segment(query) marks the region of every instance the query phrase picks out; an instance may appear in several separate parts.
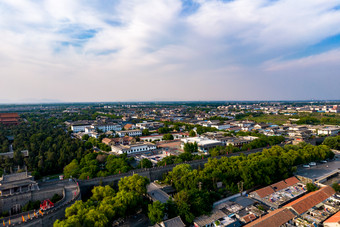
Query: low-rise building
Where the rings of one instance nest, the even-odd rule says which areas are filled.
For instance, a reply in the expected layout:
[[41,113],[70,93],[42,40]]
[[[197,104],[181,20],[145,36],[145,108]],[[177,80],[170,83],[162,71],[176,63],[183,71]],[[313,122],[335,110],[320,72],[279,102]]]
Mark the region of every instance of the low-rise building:
[[112,151],[118,154],[132,154],[141,152],[145,152],[149,151],[154,150],[156,149],[156,145],[152,143],[146,142],[142,143],[138,143],[129,145],[117,145],[111,146]]
[[137,129],[135,130],[131,130],[121,131],[117,131],[118,136],[121,137],[129,136],[130,137],[135,137],[140,136],[142,135],[142,131]]
[[340,211],[338,212],[323,222],[324,227],[340,227]]
[[181,147],[184,148],[184,144],[187,143],[194,143],[196,142],[198,146],[198,150],[202,152],[208,152],[209,150],[218,146],[222,146],[223,145],[222,142],[221,142],[217,140],[212,140],[200,137],[188,137],[190,138],[185,138],[181,139],[182,142]]
[[336,135],[340,132],[340,128],[334,127],[324,127],[326,128],[322,128],[318,130],[318,135],[325,135],[332,136]]

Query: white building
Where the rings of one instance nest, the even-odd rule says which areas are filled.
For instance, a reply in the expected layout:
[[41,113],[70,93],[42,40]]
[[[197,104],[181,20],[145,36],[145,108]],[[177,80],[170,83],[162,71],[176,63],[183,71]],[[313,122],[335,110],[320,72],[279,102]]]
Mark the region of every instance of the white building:
[[117,133],[119,137],[123,137],[127,135],[131,137],[143,136],[142,135],[142,131],[140,130],[127,130],[125,131],[117,131]]
[[335,127],[330,128],[326,127],[327,128],[322,128],[318,130],[318,135],[329,135],[333,136],[338,134],[340,130],[339,128],[335,128]]
[[141,152],[144,152],[154,150],[156,149],[156,145],[152,143],[145,142],[143,143],[138,143],[130,145],[121,145],[113,146],[111,147],[113,152],[120,154],[125,154],[123,153],[130,154]]
[[222,142],[217,140],[213,140],[199,137],[187,137],[189,138],[185,138],[181,139],[182,143],[181,145],[182,149],[184,148],[184,144],[187,143],[194,143],[196,142],[198,146],[198,150],[202,152],[206,152],[210,151],[208,150],[217,146],[223,146]]
[[227,129],[231,127],[230,124],[226,124],[218,125],[220,124],[215,124],[210,126],[213,127],[219,130],[223,130]]
[[116,123],[96,123],[91,126],[92,127],[96,129],[96,130],[100,130],[104,132],[111,131],[118,131],[122,130],[122,126]]
[[83,132],[84,132],[86,127],[90,127],[92,125],[88,123],[75,123],[71,125],[71,129],[74,133]]

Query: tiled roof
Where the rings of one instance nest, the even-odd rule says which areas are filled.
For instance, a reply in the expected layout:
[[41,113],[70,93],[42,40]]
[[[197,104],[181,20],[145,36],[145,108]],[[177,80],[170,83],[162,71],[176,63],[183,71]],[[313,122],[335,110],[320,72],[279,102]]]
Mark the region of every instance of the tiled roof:
[[256,193],[258,194],[260,198],[262,198],[266,197],[266,196],[271,194],[275,192],[274,191],[270,186],[266,186],[268,187],[265,187],[255,191],[255,193]]
[[113,139],[111,138],[104,138],[102,139],[102,143],[108,144],[107,145],[113,141]]
[[294,176],[289,178],[283,181],[287,182],[286,183],[288,187],[293,185],[299,182],[299,180]]
[[165,221],[164,220],[163,225],[166,227],[185,227],[185,225],[179,216],[176,217]]
[[322,202],[334,194],[335,192],[333,188],[329,186],[326,186],[316,191],[309,193],[306,195],[286,205],[285,207],[290,207],[294,209],[298,214],[301,214],[305,212],[316,205]]
[[214,222],[219,219],[228,216],[225,213],[220,210],[213,210],[211,215],[207,216],[208,215],[203,215],[194,219],[194,225],[197,226],[203,226],[208,225]]
[[288,187],[286,183],[283,181],[279,181],[281,182],[278,182],[274,184],[271,185],[271,187],[272,187],[274,191],[279,191],[287,187]]
[[256,220],[244,226],[247,227],[267,227],[280,226],[284,224],[295,217],[295,215],[287,208],[282,208],[275,210],[264,216],[259,218]]
[[249,214],[243,217],[243,218],[246,224],[247,223],[248,223],[256,219],[256,216],[253,214]]
[[340,224],[340,211],[338,212],[323,222],[326,223],[336,223]]
[[0,118],[19,118],[19,117],[18,113],[0,113]]

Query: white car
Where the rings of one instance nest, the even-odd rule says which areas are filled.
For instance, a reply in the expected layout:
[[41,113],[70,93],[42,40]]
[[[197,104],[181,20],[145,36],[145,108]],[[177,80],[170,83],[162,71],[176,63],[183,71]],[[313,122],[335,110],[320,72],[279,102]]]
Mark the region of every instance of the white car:
[[323,163],[327,163],[327,161],[325,160],[323,160],[319,162]]
[[308,165],[303,165],[304,168],[310,168],[310,166]]
[[316,166],[316,163],[314,162],[310,162],[309,165],[312,166]]

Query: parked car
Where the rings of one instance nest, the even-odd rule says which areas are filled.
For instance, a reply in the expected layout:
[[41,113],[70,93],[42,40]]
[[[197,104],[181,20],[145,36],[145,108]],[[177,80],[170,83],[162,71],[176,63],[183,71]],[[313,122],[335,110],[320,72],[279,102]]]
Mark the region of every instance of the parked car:
[[314,162],[310,162],[309,165],[312,166],[316,166],[316,163]]
[[304,168],[310,168],[310,165],[303,165]]

